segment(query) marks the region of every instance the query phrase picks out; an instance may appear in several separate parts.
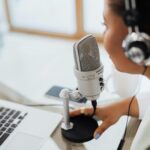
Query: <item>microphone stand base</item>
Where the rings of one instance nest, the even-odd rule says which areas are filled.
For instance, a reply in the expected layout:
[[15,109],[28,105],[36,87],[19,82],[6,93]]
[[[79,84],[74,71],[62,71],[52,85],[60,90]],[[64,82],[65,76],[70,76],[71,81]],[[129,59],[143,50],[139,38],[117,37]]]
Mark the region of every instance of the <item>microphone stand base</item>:
[[72,142],[79,143],[81,143],[89,141],[93,139],[93,135],[95,130],[98,126],[98,125],[97,121],[93,118],[89,116],[82,115],[78,115],[80,116],[70,117],[70,122],[73,123],[73,128],[71,129],[66,130],[63,128],[61,128],[61,132],[63,136],[64,137],[68,140]]

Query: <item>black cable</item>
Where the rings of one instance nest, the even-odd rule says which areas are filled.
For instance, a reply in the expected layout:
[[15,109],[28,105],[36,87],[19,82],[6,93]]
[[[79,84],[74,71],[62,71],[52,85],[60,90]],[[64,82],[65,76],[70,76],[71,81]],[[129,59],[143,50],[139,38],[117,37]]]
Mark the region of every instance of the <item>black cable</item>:
[[91,102],[93,107],[93,112],[91,116],[93,117],[95,114],[97,106],[97,101],[96,100],[92,100]]
[[130,112],[131,106],[132,103],[135,98],[135,96],[133,96],[130,101],[128,109],[127,117],[125,129],[123,136],[121,140],[117,149],[118,150],[122,150],[122,148],[125,142],[125,138],[127,133],[127,129],[128,125]]
[[123,146],[125,142],[125,139],[121,139],[121,140],[117,149],[118,150],[122,150]]
[[[126,123],[125,130],[122,138],[117,149],[118,150],[122,150],[123,146],[124,145],[127,132],[128,127],[127,129],[128,125],[130,112],[131,106],[131,105],[134,100],[136,96],[135,94],[131,99],[128,107],[128,110]],[[144,66],[144,71],[143,69],[142,75],[146,75],[145,74],[148,68],[147,66]]]
[[132,102],[133,102],[136,96],[133,96],[130,101],[128,111],[127,117],[128,116],[127,118],[125,130],[123,137],[123,139],[125,139],[127,131],[127,128],[129,120],[130,111]]

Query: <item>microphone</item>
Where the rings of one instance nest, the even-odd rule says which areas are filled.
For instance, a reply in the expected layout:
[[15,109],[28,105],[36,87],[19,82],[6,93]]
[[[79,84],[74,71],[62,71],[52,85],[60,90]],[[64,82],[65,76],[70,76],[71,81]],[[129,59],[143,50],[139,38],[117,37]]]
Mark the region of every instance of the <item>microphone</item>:
[[97,99],[104,88],[103,73],[103,66],[101,62],[100,63],[99,50],[95,37],[91,35],[88,35],[84,37],[79,41],[74,44],[74,49],[73,47],[75,64],[74,72],[77,79],[78,87],[79,92],[82,96],[87,98],[87,100],[92,100],[92,101]]
[[[61,131],[63,136],[70,141],[78,143],[86,142],[94,138],[93,137],[94,132],[98,126],[97,122],[93,117],[95,113],[97,104],[96,100],[97,100],[104,87],[103,76],[103,66],[100,61],[99,53],[99,49],[96,40],[92,35],[89,35],[84,37],[79,41],[74,44],[74,55],[75,65],[74,72],[77,79],[78,86],[78,90],[77,90],[73,93],[65,89],[61,91],[60,96],[64,101],[64,122],[62,125]],[[69,99],[71,97],[80,98],[80,97],[88,99],[86,100],[91,100],[91,102],[93,106],[93,114],[89,116],[87,116],[81,113],[80,115],[74,117],[70,117],[69,114]]]

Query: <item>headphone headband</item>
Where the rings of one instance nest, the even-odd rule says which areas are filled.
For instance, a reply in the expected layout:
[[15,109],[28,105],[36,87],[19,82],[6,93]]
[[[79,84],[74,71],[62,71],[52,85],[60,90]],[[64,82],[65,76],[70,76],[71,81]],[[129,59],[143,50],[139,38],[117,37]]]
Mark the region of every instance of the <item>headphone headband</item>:
[[128,10],[133,9],[133,10],[137,8],[136,1],[134,0],[125,0],[125,4],[126,10]]
[[125,0],[125,7],[126,11],[124,15],[124,21],[127,26],[129,30],[129,32],[134,32],[132,31],[136,32],[139,32],[139,28],[138,24],[139,24],[140,15],[137,9],[136,1],[134,0]]
[[135,63],[141,65],[150,65],[150,36],[146,33],[141,33],[139,29],[139,25],[140,19],[141,16],[139,10],[138,12],[136,0],[124,0],[125,2],[125,8],[124,21],[126,25],[128,28],[128,35],[125,40],[124,40],[122,45],[124,49],[125,55],[131,60]]

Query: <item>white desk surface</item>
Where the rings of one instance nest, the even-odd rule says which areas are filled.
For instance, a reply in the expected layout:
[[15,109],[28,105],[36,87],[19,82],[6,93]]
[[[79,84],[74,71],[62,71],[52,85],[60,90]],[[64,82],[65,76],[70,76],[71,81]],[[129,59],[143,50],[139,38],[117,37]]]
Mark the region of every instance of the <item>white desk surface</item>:
[[[10,33],[5,36],[5,46],[0,51],[0,92],[10,99],[27,103],[31,102],[42,103],[60,103],[54,99],[50,99],[44,96],[45,92],[53,85],[59,85],[71,88],[76,88],[77,86],[75,77],[73,73],[74,62],[73,57],[73,45],[74,41],[67,41],[58,39],[54,39],[14,33]],[[123,129],[124,131],[125,118],[122,118],[117,124],[112,127],[98,140],[92,140],[91,142],[85,143],[82,149],[87,149],[92,150],[94,145],[94,149],[98,149],[102,146],[102,149],[108,149],[115,150],[116,146],[121,138]],[[105,70],[104,75],[105,77],[109,75],[111,68],[111,63],[108,57],[104,51],[100,49],[101,59],[104,65]],[[99,98],[99,102],[106,102],[109,100],[113,100],[118,98],[118,96],[110,94],[104,91]],[[64,149],[68,150],[72,149],[70,145],[65,144]],[[58,134],[58,140],[60,137]],[[67,149],[66,146],[70,146]],[[64,143],[66,142],[62,140]]]

